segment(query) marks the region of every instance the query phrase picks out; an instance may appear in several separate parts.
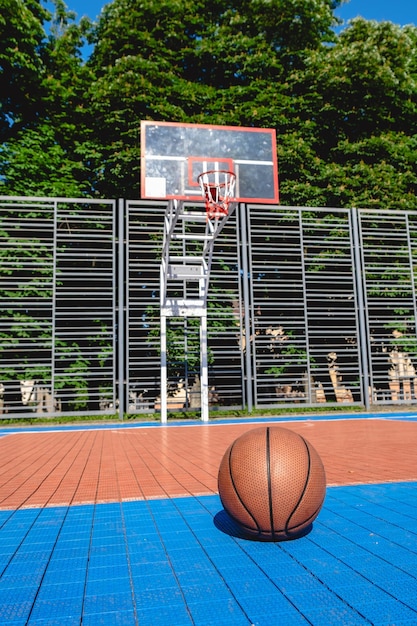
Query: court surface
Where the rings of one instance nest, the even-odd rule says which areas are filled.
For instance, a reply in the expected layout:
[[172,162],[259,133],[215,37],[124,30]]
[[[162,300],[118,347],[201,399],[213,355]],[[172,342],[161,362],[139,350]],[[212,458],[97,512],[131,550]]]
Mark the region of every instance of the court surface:
[[[0,624],[49,626],[96,625],[186,626],[334,624],[417,625],[417,415],[407,413],[362,417],[270,419],[171,424],[114,424],[106,426],[0,429]],[[328,486],[325,503],[310,533],[301,539],[278,543],[262,543],[243,539],[224,511],[217,492],[217,470],[224,451],[237,436],[262,423],[278,424],[301,434],[315,446],[325,465]]]

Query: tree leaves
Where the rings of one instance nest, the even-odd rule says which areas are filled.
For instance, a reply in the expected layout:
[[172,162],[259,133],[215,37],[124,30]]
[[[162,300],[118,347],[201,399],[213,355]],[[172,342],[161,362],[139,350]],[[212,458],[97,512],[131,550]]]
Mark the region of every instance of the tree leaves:
[[[106,5],[96,26],[84,19],[79,23],[61,0],[55,0],[54,15],[48,14],[37,0],[0,0],[2,37],[0,47],[3,149],[0,164],[1,188],[6,193],[139,197],[140,120],[147,119],[277,128],[282,203],[293,205],[415,207],[415,138],[417,134],[417,28],[355,19],[338,36],[334,33],[336,1],[326,0],[210,0],[143,0],[116,0]],[[81,58],[81,49],[86,40],[95,45],[87,63]]]

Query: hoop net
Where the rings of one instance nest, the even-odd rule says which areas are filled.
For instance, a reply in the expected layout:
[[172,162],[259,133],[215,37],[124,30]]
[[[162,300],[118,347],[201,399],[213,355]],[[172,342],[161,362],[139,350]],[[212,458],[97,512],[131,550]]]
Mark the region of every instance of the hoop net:
[[199,175],[197,179],[200,185],[206,208],[207,214],[209,218],[219,218],[228,215],[229,205],[234,198],[234,193],[236,177],[233,172],[225,170],[210,170]]

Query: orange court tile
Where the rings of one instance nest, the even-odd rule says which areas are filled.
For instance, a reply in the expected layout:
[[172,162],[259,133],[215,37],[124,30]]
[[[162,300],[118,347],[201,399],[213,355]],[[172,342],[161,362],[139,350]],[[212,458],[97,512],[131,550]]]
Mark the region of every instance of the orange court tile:
[[[7,509],[121,501],[197,495],[217,494],[217,473],[222,456],[231,442],[245,431],[268,423],[248,421],[228,424],[200,424],[104,429],[91,430],[22,432],[3,436],[0,440],[0,508]],[[350,420],[310,420],[268,424],[293,430],[309,440],[318,451],[325,466],[328,485],[343,485],[417,480],[417,422],[367,418]]]

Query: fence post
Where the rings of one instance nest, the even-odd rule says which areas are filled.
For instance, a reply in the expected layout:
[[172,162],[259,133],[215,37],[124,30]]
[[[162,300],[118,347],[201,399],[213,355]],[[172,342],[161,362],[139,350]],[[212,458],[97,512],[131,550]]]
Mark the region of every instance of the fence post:
[[249,255],[248,230],[248,224],[246,211],[247,205],[240,202],[239,209],[241,244],[242,277],[243,289],[244,313],[244,326],[246,350],[245,356],[246,374],[246,390],[247,408],[250,413],[253,409],[252,369],[252,362],[251,362],[253,346],[251,344],[251,326],[252,322],[250,305],[251,301],[249,281],[251,281],[250,271],[248,259]]
[[125,410],[125,314],[125,300],[124,296],[125,288],[125,231],[124,222],[125,218],[124,211],[125,204],[123,199],[119,199],[118,202],[118,291],[118,360],[118,381],[119,419],[123,421]]
[[366,410],[370,410],[370,392],[369,367],[368,340],[369,335],[367,328],[365,312],[364,289],[364,276],[361,252],[361,241],[359,227],[358,211],[355,207],[351,209],[352,227],[352,238],[354,257],[354,268],[358,313],[359,334],[358,339],[360,343],[362,391]]

